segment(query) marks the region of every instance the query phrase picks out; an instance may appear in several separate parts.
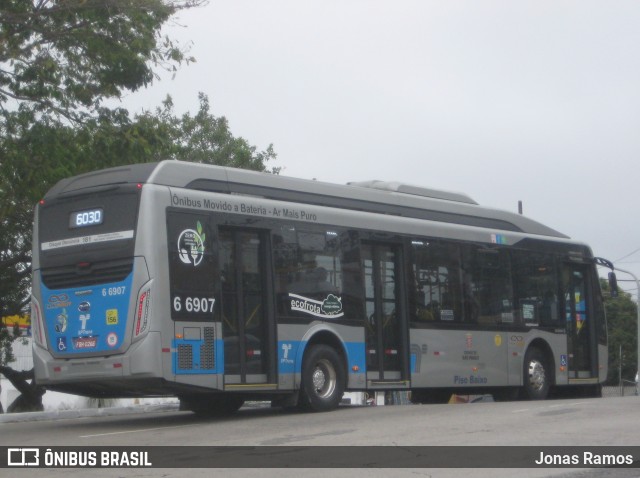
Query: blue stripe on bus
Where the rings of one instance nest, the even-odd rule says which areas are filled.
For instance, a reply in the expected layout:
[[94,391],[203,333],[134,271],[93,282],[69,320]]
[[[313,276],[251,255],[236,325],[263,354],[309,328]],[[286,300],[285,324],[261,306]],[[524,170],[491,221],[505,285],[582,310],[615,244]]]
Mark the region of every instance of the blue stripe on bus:
[[[224,369],[224,340],[218,339],[212,343],[206,344],[204,340],[196,340],[174,339],[172,342],[172,348],[174,351],[172,355],[172,361],[173,373],[177,375],[192,374],[216,374],[223,373]],[[179,356],[178,347],[190,347],[190,353],[184,352],[183,361],[190,357],[189,363],[179,363]],[[213,354],[213,363],[206,363],[207,359],[207,353]]]
[[[366,371],[366,363],[365,344],[362,342],[345,342],[347,352],[348,364],[348,372],[353,373],[364,374]],[[356,371],[353,367],[357,367]]]
[[[202,363],[204,359],[202,348],[206,343],[202,340],[173,339],[172,344],[173,353],[172,362],[173,373],[178,375],[187,374],[218,374],[224,372],[224,343],[223,339],[218,339],[213,343],[214,363],[212,367],[206,368]],[[278,346],[278,374],[301,373],[302,362],[301,358],[307,343],[306,341],[279,341]],[[349,373],[366,373],[365,345],[361,342],[345,342]],[[190,359],[188,364],[184,363],[180,364],[178,350],[181,346],[190,348]],[[185,353],[183,360],[189,358],[189,353]]]
[[[307,345],[307,341],[280,341],[278,344],[278,368],[279,374],[283,374],[300,373],[302,365],[302,356]],[[361,342],[343,342],[346,350],[349,373],[365,373],[366,369],[365,348],[365,344]]]

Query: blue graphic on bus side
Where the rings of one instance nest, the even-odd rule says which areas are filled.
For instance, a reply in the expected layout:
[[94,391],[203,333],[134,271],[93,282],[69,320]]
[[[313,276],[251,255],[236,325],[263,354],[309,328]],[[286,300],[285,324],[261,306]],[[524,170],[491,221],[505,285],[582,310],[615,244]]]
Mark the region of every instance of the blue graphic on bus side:
[[44,321],[50,349],[57,355],[68,355],[93,353],[98,354],[115,350],[123,343],[127,330],[127,321],[133,272],[124,281],[81,287],[50,290],[42,283],[41,287],[42,293]]
[[173,339],[172,344],[172,363],[173,373],[177,375],[206,374],[219,374],[224,372],[224,340],[218,339],[213,341],[184,339]]
[[[302,363],[302,354],[307,344],[307,341],[280,341],[278,344],[278,370],[279,374],[301,373]],[[346,349],[349,373],[365,373],[366,369],[365,348],[365,344],[360,342],[345,342],[344,345]]]

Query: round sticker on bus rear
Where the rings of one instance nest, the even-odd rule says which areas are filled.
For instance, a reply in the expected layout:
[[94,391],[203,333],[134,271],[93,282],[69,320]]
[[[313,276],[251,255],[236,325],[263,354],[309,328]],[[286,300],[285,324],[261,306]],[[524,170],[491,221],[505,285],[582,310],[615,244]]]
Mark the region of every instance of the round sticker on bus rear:
[[204,255],[204,243],[205,237],[200,220],[197,223],[197,230],[189,229],[183,230],[180,234],[178,240],[178,249],[180,261],[186,264],[197,266],[201,263]]
[[114,333],[109,333],[107,336],[106,340],[109,347],[114,347],[117,345],[118,341],[118,336]]

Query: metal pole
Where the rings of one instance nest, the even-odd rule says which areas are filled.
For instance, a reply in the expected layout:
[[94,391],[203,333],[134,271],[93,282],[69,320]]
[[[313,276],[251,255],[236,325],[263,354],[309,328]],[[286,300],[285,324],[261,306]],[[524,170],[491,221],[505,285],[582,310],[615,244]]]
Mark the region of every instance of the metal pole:
[[622,350],[622,345],[620,345],[619,348],[619,388],[620,396],[624,396],[624,386],[622,378],[622,367],[623,363]]
[[[615,265],[615,270],[625,273],[631,276],[635,280],[637,289],[636,299],[637,313],[637,340],[638,338],[637,347],[637,369],[636,380],[640,377],[640,280],[632,272],[620,269]],[[636,382],[636,387],[638,386]]]

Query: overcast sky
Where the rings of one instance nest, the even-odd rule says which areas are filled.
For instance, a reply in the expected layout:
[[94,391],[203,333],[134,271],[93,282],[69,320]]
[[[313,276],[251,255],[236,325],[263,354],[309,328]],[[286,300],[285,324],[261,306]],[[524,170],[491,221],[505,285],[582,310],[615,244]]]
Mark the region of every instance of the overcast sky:
[[[134,110],[155,108],[170,93],[179,112],[196,111],[198,91],[208,94],[215,116],[227,116],[233,133],[264,150],[272,142],[285,175],[339,183],[372,179],[391,180],[466,193],[483,205],[516,211],[518,200],[524,201],[524,214],[592,246],[595,254],[609,258],[640,276],[640,252],[624,257],[640,248],[639,201],[640,146],[640,1],[452,0],[212,0],[207,7],[182,13],[168,34],[186,44],[193,41],[191,52],[198,62],[181,68],[173,81],[167,76],[147,90],[125,97],[122,105]],[[623,283],[623,288],[635,292],[635,284]]]

